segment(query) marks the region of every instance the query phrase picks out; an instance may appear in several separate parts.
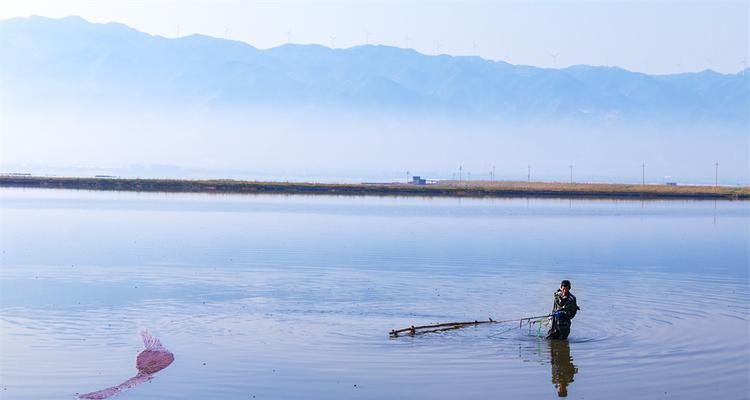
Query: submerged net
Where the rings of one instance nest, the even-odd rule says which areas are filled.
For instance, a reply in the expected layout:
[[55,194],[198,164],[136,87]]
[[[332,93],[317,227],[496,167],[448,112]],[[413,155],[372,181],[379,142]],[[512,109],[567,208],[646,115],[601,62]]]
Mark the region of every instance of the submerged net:
[[[390,330],[389,335],[394,338],[404,335],[411,336],[431,333],[435,333],[464,328],[464,327],[475,326],[486,324],[508,324],[513,323],[514,325],[506,330],[498,333],[507,332],[515,328],[521,329],[525,324],[529,326],[529,330],[535,324],[539,321],[539,330],[541,333],[542,320],[547,320],[550,315],[539,316],[516,319],[502,320],[493,320],[491,317],[487,320],[478,320],[466,322],[453,322],[416,326],[413,325],[408,328]],[[516,328],[516,323],[518,324]]]

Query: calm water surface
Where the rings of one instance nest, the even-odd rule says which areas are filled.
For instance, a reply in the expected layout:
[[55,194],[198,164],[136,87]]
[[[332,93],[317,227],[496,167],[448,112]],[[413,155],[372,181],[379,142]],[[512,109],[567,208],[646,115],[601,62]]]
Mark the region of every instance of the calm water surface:
[[[0,373],[1,399],[62,399],[114,385],[134,375],[136,354],[143,348],[137,330],[146,328],[175,354],[175,362],[149,382],[121,394],[119,399],[266,399],[557,398],[564,385],[568,398],[655,399],[748,399],[750,377],[749,202],[642,202],[638,201],[496,200],[112,193],[79,191],[1,189]],[[569,343],[550,344],[535,332],[509,325],[483,326],[437,334],[389,339],[388,330],[416,324],[461,320],[517,318],[548,313],[559,280],[570,279],[582,309],[574,321]]]

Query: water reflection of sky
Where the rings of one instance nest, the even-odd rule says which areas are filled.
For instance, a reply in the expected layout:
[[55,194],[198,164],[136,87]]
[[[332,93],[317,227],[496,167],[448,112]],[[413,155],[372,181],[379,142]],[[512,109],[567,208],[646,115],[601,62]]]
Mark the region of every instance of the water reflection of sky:
[[[141,349],[136,329],[146,326],[175,353],[176,362],[130,396],[141,398],[349,398],[480,397],[494,392],[513,397],[553,398],[571,368],[561,360],[570,359],[578,371],[567,387],[569,398],[597,398],[605,389],[616,398],[697,398],[709,396],[742,397],[748,390],[748,203],[731,202],[651,202],[246,196],[117,193],[2,189],[1,335],[3,398],[57,398],[113,385],[132,375],[135,354]],[[561,276],[572,280],[582,311],[574,322],[567,356],[527,331],[472,328],[419,338],[387,339],[388,330],[413,324],[489,317],[512,318],[547,312]]]

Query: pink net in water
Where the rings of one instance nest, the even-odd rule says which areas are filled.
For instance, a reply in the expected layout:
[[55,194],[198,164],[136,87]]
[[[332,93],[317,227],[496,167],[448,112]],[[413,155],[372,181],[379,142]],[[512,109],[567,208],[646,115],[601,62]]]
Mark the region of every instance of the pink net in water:
[[174,355],[164,347],[158,339],[153,337],[148,331],[144,330],[140,332],[144,342],[145,349],[137,355],[136,362],[136,366],[138,373],[133,377],[118,385],[94,392],[79,395],[78,399],[105,399],[116,395],[125,390],[152,379],[154,374],[170,365],[174,360]]

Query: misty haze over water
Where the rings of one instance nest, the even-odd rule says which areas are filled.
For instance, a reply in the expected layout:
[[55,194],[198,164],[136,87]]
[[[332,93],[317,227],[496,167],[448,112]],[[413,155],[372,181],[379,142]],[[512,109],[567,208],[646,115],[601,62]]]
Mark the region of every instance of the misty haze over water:
[[244,43],[196,35],[175,39],[152,36],[118,24],[91,24],[80,18],[51,19],[36,17],[0,21],[2,105],[2,171],[65,175],[113,175],[133,177],[216,178],[331,181],[386,181],[406,179],[406,172],[438,179],[452,179],[460,166],[470,179],[489,179],[493,165],[498,179],[526,180],[529,164],[535,180],[568,181],[570,164],[574,166],[574,181],[640,182],[644,162],[647,182],[713,183],[718,161],[720,184],[748,184],[748,82],[746,74],[722,74],[711,72],[670,75],[649,75],[608,67],[576,66],[558,70],[513,65],[474,57],[429,56],[405,49],[383,46],[360,46],[348,49],[332,49],[316,45],[287,45],[262,51]]

